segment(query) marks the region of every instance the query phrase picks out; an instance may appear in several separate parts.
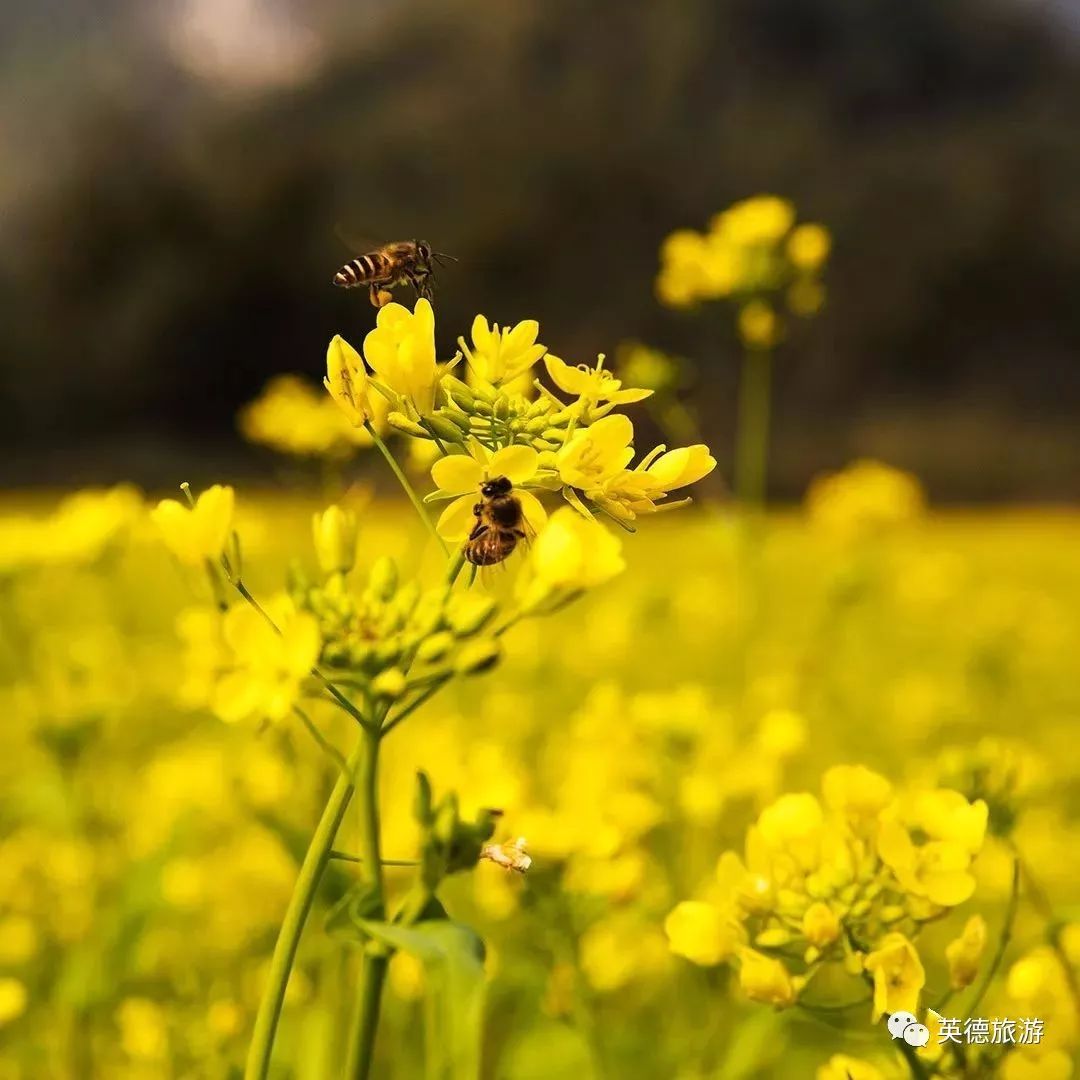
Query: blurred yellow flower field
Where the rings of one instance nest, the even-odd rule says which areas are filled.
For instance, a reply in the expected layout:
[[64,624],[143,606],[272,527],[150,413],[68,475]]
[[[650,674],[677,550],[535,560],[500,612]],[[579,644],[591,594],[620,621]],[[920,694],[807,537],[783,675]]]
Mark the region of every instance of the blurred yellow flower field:
[[[623,550],[627,571],[546,622],[523,621],[504,634],[498,679],[459,679],[385,739],[382,766],[383,853],[390,897],[401,897],[421,842],[413,807],[416,768],[426,769],[434,792],[458,791],[462,820],[498,808],[497,843],[526,837],[533,866],[519,875],[489,859],[442,890],[447,910],[486,939],[483,1074],[501,1077],[777,1077],[1070,1076],[1077,1046],[1080,909],[1072,852],[1080,833],[1074,737],[1080,713],[1080,517],[1037,511],[926,515],[912,480],[867,464],[813,488],[805,509],[750,523],[717,506],[649,520]],[[0,1076],[178,1078],[239,1076],[278,925],[336,768],[282,702],[313,660],[312,645],[279,643],[242,607],[224,624],[243,679],[218,675],[219,654],[197,612],[214,603],[206,577],[183,568],[161,543],[138,492],[118,490],[4,503],[0,526],[2,713],[0,732]],[[341,569],[357,550],[360,572],[388,550],[424,583],[438,582],[444,558],[403,503],[378,499],[344,520],[311,517],[326,506],[312,496],[238,493],[235,506],[248,588],[268,601],[297,555],[308,574]],[[352,809],[348,812],[289,982],[272,1075],[314,1080],[339,1076],[360,950],[338,931],[331,910],[357,876]],[[406,950],[394,952],[374,1076],[425,1076],[420,1025],[434,972]],[[886,1032],[882,1012],[931,1009],[943,1017],[1041,1018],[1042,1039],[965,1046],[967,1061],[933,1038],[912,1067]],[[196,563],[214,528],[205,500],[180,531],[175,554]],[[309,715],[329,742],[347,747],[350,718],[314,700]],[[517,570],[495,571],[461,595],[500,598],[514,591]],[[302,642],[306,617],[278,610],[287,632]]]

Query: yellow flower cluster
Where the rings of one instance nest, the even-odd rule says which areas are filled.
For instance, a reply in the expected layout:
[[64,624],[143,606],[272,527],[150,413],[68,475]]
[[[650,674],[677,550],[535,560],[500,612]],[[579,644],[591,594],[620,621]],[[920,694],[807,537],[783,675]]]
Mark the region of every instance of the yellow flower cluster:
[[[926,977],[917,1012],[938,1040],[927,1005],[960,1017],[988,974],[1007,922],[1009,857],[994,839],[968,870],[980,883],[971,901],[931,924],[904,917],[846,951],[833,932],[852,921],[836,894],[808,898],[789,947],[757,942],[767,918],[730,902],[730,874],[745,888],[748,869],[740,838],[762,812],[858,747],[902,765],[912,790],[888,798],[915,851],[942,842],[932,875],[900,838],[897,867],[928,892],[967,886],[947,799],[929,836],[917,792],[948,787],[988,806],[1024,857],[1019,904],[1006,956],[975,1014],[1046,1020],[1040,1046],[966,1046],[966,1077],[949,1045],[924,1067],[939,1080],[1065,1078],[1078,1045],[1073,984],[1080,966],[1080,927],[1063,926],[1076,878],[1066,854],[1080,841],[1071,794],[1077,766],[1069,742],[1080,620],[1072,518],[1029,511],[934,518],[888,537],[886,569],[849,607],[830,609],[830,570],[868,554],[838,547],[827,564],[804,515],[772,521],[760,595],[741,572],[735,538],[705,515],[684,514],[677,530],[643,530],[626,556],[638,569],[568,613],[515,625],[497,678],[455,685],[391,734],[381,751],[385,858],[411,860],[420,852],[410,806],[416,764],[430,765],[437,790],[460,790],[463,811],[503,808],[498,842],[526,835],[533,864],[525,877],[487,862],[448,893],[447,908],[480,928],[489,946],[487,1023],[514,1033],[493,1068],[585,1061],[583,1031],[596,1038],[596,1058],[611,1075],[676,1076],[729,1070],[746,1076],[894,1080],[910,1074],[881,1020],[870,1028],[870,981],[918,982],[913,945]],[[204,629],[183,633],[207,651],[178,664],[173,622],[191,587],[158,546],[142,545],[139,513],[99,550],[94,515],[70,519],[66,559],[5,569],[0,603],[0,793],[0,1008],[5,1066],[29,1078],[83,1053],[81,1075],[140,1078],[242,1069],[273,937],[296,879],[304,840],[336,776],[297,723],[274,723],[258,736],[208,715],[220,682],[253,681],[263,709],[294,693],[299,665],[250,663],[244,644],[263,632],[256,622],[223,639],[224,614],[203,606]],[[398,503],[329,507],[314,495],[236,495],[250,581],[268,588],[266,610],[284,630],[287,606],[272,591],[299,552],[313,589],[342,574],[362,607],[375,553],[419,532]],[[313,1069],[354,961],[320,933],[325,910],[358,875],[360,865],[331,858],[289,986],[286,1013],[296,1025],[274,1052],[278,1069]],[[520,568],[556,589],[586,582],[605,568],[587,520],[568,507],[551,514]],[[197,529],[179,525],[180,549],[211,559],[232,529],[221,492]],[[699,970],[670,953],[663,923],[672,912],[670,940],[704,966],[747,959],[747,982],[759,997],[797,1008],[741,1008],[725,969]],[[392,997],[384,1043],[406,1077],[421,1073],[398,1038],[417,1008]],[[328,705],[301,699],[326,737],[344,750],[357,725]],[[418,994],[420,961],[399,952],[391,964],[391,991]],[[495,575],[491,593],[513,613],[528,601],[511,576]],[[5,522],[58,520],[54,506],[29,515],[22,495],[7,504]],[[71,994],[85,986],[95,1002],[79,1025],[68,1024]],[[359,852],[353,806],[335,848]],[[387,867],[391,903],[399,898],[410,868]],[[800,990],[809,947],[823,948],[817,969]],[[1035,889],[1060,908],[1049,928]],[[825,822],[836,813],[821,792],[816,795]],[[504,624],[499,611],[478,636]]]
[[[915,1010],[925,978],[921,960],[911,940],[923,924],[971,897],[975,887],[970,864],[983,845],[987,818],[985,802],[970,803],[959,793],[943,789],[897,792],[887,779],[861,766],[835,766],[823,774],[821,799],[809,793],[786,794],[764,809],[747,834],[744,859],[729,851],[721,858],[716,879],[702,900],[681,903],[668,917],[667,928],[672,950],[700,964],[717,964],[735,955],[740,960],[740,984],[749,998],[778,1005],[792,1005],[810,981],[828,965],[867,975],[874,985],[873,1008],[875,1019],[886,1011]],[[974,952],[977,927],[973,925],[952,956],[958,980]]]
[[[244,596],[222,612],[202,607],[183,612],[177,623],[188,661],[181,696],[190,707],[207,706],[224,721],[285,719],[305,694],[319,689],[310,683],[320,667],[358,679],[372,699],[392,700],[433,681],[488,670],[501,656],[498,634],[519,617],[556,609],[575,596],[614,577],[625,568],[618,539],[565,507],[556,513],[535,544],[517,590],[517,611],[502,628],[494,628],[499,604],[489,595],[453,590],[451,582],[423,592],[415,582],[400,584],[395,560],[385,556],[371,565],[365,588],[357,592],[348,579],[357,558],[358,522],[354,511],[335,505],[313,516],[312,534],[321,580],[313,581],[294,566],[288,590],[262,608],[244,591],[228,553],[235,497],[231,487],[216,485],[185,504],[165,499],[150,513],[166,545],[185,565],[206,568],[217,589],[219,563]],[[519,446],[499,453],[525,455],[535,452]]]
[[796,212],[790,201],[766,194],[745,199],[715,216],[704,234],[687,228],[671,234],[662,245],[656,291],[662,303],[675,308],[689,307],[704,301],[729,299],[737,305],[739,334],[747,346],[768,349],[777,343],[783,335],[782,321],[770,297],[785,290],[788,309],[800,317],[814,314],[824,304],[824,288],[819,278],[832,246],[828,229],[817,223],[796,224]]
[[[717,464],[704,444],[671,450],[659,445],[634,463],[634,427],[629,418],[611,410],[646,399],[653,391],[627,387],[598,359],[596,366],[571,366],[538,344],[539,325],[531,319],[503,329],[478,315],[473,323],[471,343],[459,338],[460,352],[448,365],[436,363],[434,314],[428,301],[420,299],[413,312],[393,302],[379,310],[376,328],[365,337],[363,356],[337,337],[328,349],[326,389],[352,423],[364,423],[379,398],[390,404],[389,425],[411,437],[434,441],[441,455],[431,470],[436,489],[427,499],[454,499],[438,523],[441,536],[457,541],[467,536],[474,522],[472,510],[482,480],[500,475],[512,480],[532,531],[537,531],[547,518],[540,502],[529,490],[560,491],[586,518],[598,511],[627,526],[640,515],[684,505],[689,500],[665,501],[670,493],[703,479]],[[533,379],[532,370],[541,357],[554,387],[573,400],[565,401]],[[467,382],[450,373],[463,358],[467,366]]]

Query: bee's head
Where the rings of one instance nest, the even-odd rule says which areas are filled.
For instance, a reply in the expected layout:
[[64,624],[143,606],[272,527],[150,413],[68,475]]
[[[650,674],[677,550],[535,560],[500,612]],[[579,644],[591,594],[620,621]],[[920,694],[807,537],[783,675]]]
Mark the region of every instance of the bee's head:
[[492,478],[486,481],[482,484],[480,490],[483,497],[488,498],[507,495],[512,491],[512,483],[506,476]]
[[432,250],[429,244],[423,241],[416,241],[417,254],[423,262],[430,262],[432,255]]

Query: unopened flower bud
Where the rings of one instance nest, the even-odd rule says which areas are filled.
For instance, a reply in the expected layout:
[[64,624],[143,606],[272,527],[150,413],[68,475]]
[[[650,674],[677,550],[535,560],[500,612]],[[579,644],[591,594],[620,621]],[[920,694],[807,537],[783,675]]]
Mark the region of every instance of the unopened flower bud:
[[417,783],[413,806],[414,816],[420,824],[425,825],[430,823],[432,808],[432,791],[430,781],[426,773],[421,770],[417,772]]
[[372,689],[376,696],[391,700],[396,700],[405,692],[407,684],[405,675],[401,670],[395,667],[381,672],[372,682]]
[[314,514],[312,523],[314,545],[320,569],[327,575],[348,573],[354,567],[357,547],[358,525],[356,514],[337,505],[332,505],[323,512]]
[[425,421],[432,432],[442,440],[454,443],[462,443],[464,433],[462,429],[447,418],[438,414],[433,414],[426,417]]
[[434,837],[441,843],[447,845],[451,844],[456,837],[459,821],[459,806],[456,794],[452,793],[445,797],[436,809],[433,830]]
[[805,938],[813,945],[823,948],[835,941],[839,936],[841,929],[840,922],[836,915],[828,905],[822,902],[816,902],[809,907],[803,917],[802,928]]
[[396,430],[413,437],[429,439],[430,435],[423,427],[400,412],[391,410],[387,417],[388,424]]
[[496,607],[496,602],[493,598],[476,593],[461,593],[451,597],[446,609],[446,620],[450,628],[459,636],[468,636],[477,632],[490,618]]
[[390,600],[394,595],[397,589],[398,579],[397,567],[393,559],[388,556],[382,556],[374,562],[369,573],[368,584],[368,592],[376,599],[383,602]]
[[501,655],[501,646],[497,639],[489,637],[470,640],[460,651],[455,659],[454,668],[460,674],[472,675],[479,674],[491,669],[498,661]]
[[454,637],[450,632],[442,631],[426,637],[417,648],[416,657],[419,662],[430,663],[440,660],[447,654],[454,644]]

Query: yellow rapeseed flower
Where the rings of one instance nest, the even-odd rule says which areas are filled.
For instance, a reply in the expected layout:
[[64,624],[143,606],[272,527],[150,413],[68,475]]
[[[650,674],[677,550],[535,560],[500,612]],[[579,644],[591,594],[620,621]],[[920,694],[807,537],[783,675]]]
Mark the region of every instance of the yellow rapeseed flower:
[[886,778],[861,765],[838,765],[827,770],[822,779],[822,790],[825,803],[831,809],[845,816],[855,826],[872,823],[892,799],[892,785]]
[[902,1011],[917,1013],[919,996],[925,983],[925,972],[915,946],[901,932],[890,932],[880,940],[875,950],[866,956],[864,963],[865,970],[871,973],[874,985],[873,1008],[873,1018],[875,1022],[884,1014]]
[[471,330],[472,346],[462,337],[458,339],[459,346],[466,358],[470,373],[482,382],[494,387],[500,387],[513,382],[527,373],[546,351],[546,347],[536,341],[540,324],[534,320],[524,320],[511,327],[501,327],[497,324],[489,324],[484,316],[479,314],[474,318]]
[[557,453],[557,464],[560,480],[566,485],[586,491],[602,489],[605,482],[624,470],[633,458],[632,442],[634,435],[633,425],[629,418],[621,414],[611,414],[579,432]]
[[817,901],[808,907],[802,919],[802,929],[804,937],[814,946],[819,949],[824,949],[839,938],[841,931],[841,924],[835,912],[825,902]]
[[608,478],[600,488],[586,491],[587,496],[612,515],[622,520],[633,520],[639,515],[686,506],[689,498],[673,502],[663,502],[670,492],[697,482],[713,471],[717,463],[704,443],[668,451],[664,446],[657,447],[632,469],[625,469]]
[[469,454],[454,454],[441,458],[432,466],[431,475],[438,489],[428,499],[448,497],[454,498],[438,520],[437,530],[446,540],[459,541],[467,537],[475,524],[473,509],[480,496],[480,485],[490,478],[505,477],[513,483],[515,496],[519,499],[526,521],[533,532],[538,533],[546,523],[547,515],[539,499],[523,487],[536,478],[539,467],[539,453],[530,447],[517,445],[491,452],[474,440],[469,440]]
[[883,812],[878,831],[877,844],[881,858],[891,869],[904,889],[917,897],[924,897],[935,905],[954,906],[967,900],[975,890],[975,880],[970,871],[971,859],[981,849],[985,836],[988,808],[981,799],[970,804],[960,793],[944,789],[918,793]]
[[432,411],[438,374],[434,336],[434,312],[427,299],[418,299],[413,312],[398,303],[385,304],[378,312],[375,328],[366,335],[363,350],[365,359],[381,381],[394,393],[409,402],[421,416]]
[[151,512],[151,517],[160,530],[165,544],[182,563],[200,567],[207,559],[216,560],[221,556],[231,532],[234,507],[234,490],[231,486],[214,485],[199,495],[193,508],[172,499],[162,500]]
[[326,360],[328,373],[324,379],[325,387],[351,424],[358,427],[375,417],[371,401],[367,374],[363,359],[355,349],[339,335],[335,335],[328,346]]
[[665,918],[664,928],[672,952],[702,966],[713,966],[723,962],[731,956],[741,939],[738,926],[729,912],[714,904],[701,901],[682,901]]
[[549,376],[559,389],[577,398],[584,405],[594,405],[606,403],[617,406],[639,402],[651,396],[653,390],[632,388],[622,389],[622,381],[604,367],[605,356],[600,353],[595,367],[584,365],[572,366],[549,353],[544,359]]
[[223,617],[223,639],[231,652],[232,668],[219,679],[213,695],[213,707],[216,714],[228,723],[256,717],[279,720],[288,715],[299,695],[302,681],[318,660],[320,647],[318,623],[313,615],[296,610],[290,598],[281,595],[265,607],[275,626],[271,625],[255,608],[243,601],[233,605]]
[[961,934],[946,946],[945,953],[949,968],[951,988],[955,990],[962,990],[973,982],[978,972],[979,963],[986,945],[987,927],[985,920],[981,915],[975,914],[968,919]]
[[522,587],[524,605],[528,608],[540,603],[554,594],[567,593],[598,586],[620,573],[625,567],[619,540],[599,524],[589,521],[570,507],[563,507],[553,514],[535,540],[529,553],[528,573]]
[[672,490],[697,482],[714,469],[717,463],[703,444],[668,451],[662,446],[656,448],[632,470],[627,468],[633,457],[633,425],[626,415],[612,413],[576,434],[555,456],[559,479],[567,486],[581,490],[587,498],[620,520],[632,520],[639,514],[685,505],[685,501],[658,505]]
[[785,966],[777,959],[765,955],[749,947],[741,947],[738,952],[740,960],[739,987],[750,1000],[782,1007],[793,1005],[799,995],[800,980],[792,977]]

